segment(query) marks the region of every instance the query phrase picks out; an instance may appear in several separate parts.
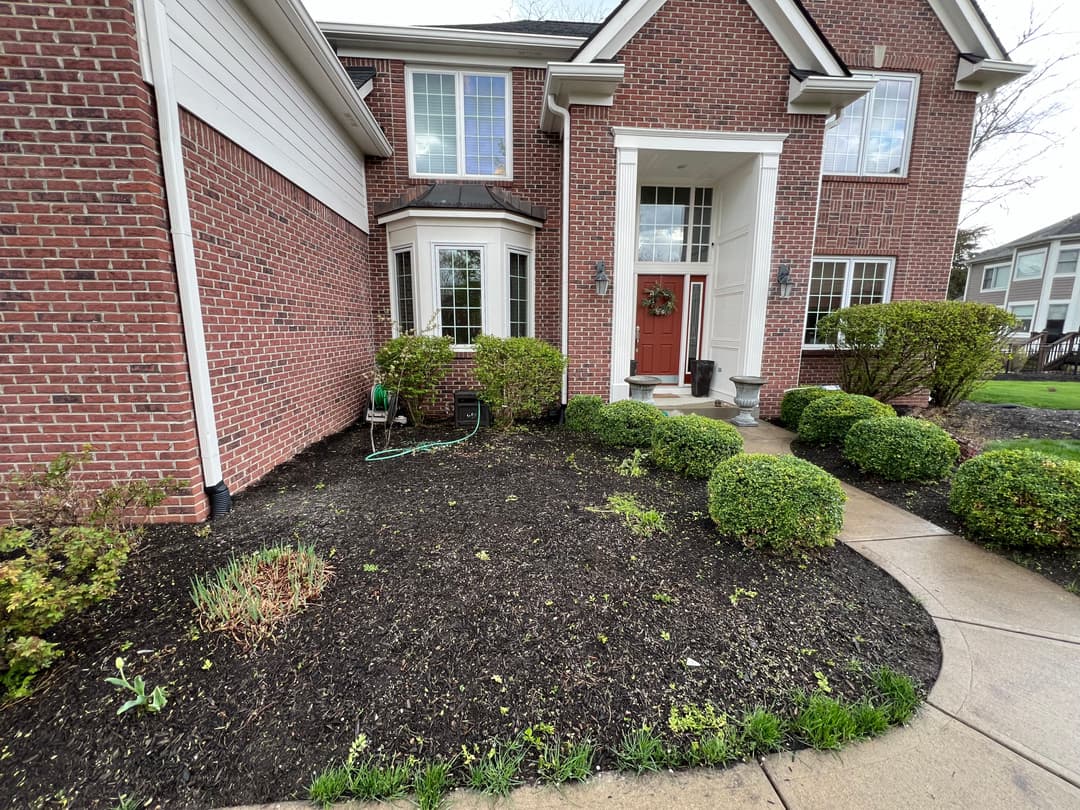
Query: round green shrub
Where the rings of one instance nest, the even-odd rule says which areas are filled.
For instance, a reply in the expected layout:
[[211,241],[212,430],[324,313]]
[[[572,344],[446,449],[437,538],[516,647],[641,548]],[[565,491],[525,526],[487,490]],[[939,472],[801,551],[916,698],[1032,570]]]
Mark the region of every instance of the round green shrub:
[[741,434],[730,424],[698,415],[679,415],[658,422],[653,432],[650,459],[661,467],[693,478],[707,478],[719,462],[742,451],[743,441]]
[[608,446],[646,448],[650,446],[654,428],[665,417],[662,411],[653,405],[634,400],[622,400],[601,407],[596,417],[595,430],[598,439]]
[[802,387],[787,391],[783,396],[780,407],[780,419],[783,424],[793,429],[797,430],[802,413],[809,403],[828,395],[840,392],[819,387]]
[[792,552],[832,545],[843,525],[845,494],[835,478],[817,466],[791,455],[741,454],[718,463],[708,482],[710,515],[722,535],[737,539],[749,548],[760,548],[780,552]]
[[866,396],[836,392],[810,402],[804,409],[799,421],[798,435],[801,440],[819,444],[832,444],[841,445],[849,429],[857,422],[865,419],[888,416],[895,417],[895,412],[892,407]]
[[1002,544],[1039,546],[1072,545],[1080,541],[1080,463],[1026,450],[998,450],[984,453],[962,464],[954,475],[949,498],[949,508],[962,519],[968,537]]
[[944,478],[959,459],[960,449],[956,441],[941,427],[925,420],[909,417],[877,417],[856,422],[847,433],[843,446],[843,456],[865,472],[870,472],[889,480],[904,481],[936,481]]
[[604,403],[601,397],[593,395],[574,395],[567,403],[564,416],[567,429],[578,432],[590,432],[595,430],[597,416]]

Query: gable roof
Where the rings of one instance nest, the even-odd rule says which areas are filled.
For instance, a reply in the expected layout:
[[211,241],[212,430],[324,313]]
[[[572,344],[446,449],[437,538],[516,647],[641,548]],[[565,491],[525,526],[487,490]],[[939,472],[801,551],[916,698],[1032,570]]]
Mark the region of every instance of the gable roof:
[[532,34],[550,36],[561,36],[587,38],[592,36],[600,27],[602,23],[594,22],[560,21],[548,20],[517,20],[517,21],[471,24],[458,24],[434,26],[435,27],[464,30],[487,31],[497,31],[512,33]]
[[1009,257],[1016,248],[1052,241],[1065,237],[1080,236],[1080,212],[1065,219],[1016,239],[998,247],[983,252],[973,257],[969,263],[971,265],[998,258]]

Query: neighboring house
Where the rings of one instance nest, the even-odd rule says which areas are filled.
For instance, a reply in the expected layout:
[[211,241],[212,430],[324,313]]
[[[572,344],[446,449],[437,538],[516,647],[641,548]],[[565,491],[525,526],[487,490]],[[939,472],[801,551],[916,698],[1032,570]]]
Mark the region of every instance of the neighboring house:
[[[1014,343],[1031,343],[1036,352],[1080,331],[1080,285],[1077,280],[1080,251],[1080,213],[1001,246],[981,253],[971,258],[964,299],[994,304],[1012,313],[1020,322],[1014,337]],[[1042,364],[1059,365],[1069,360],[1069,352],[1059,351],[1050,358],[1043,357]]]
[[[762,413],[773,414],[786,387],[834,379],[834,361],[815,336],[818,319],[841,306],[900,298],[943,298],[946,290],[976,96],[1028,71],[1010,61],[972,0],[626,0],[601,25],[529,22],[433,28],[324,24],[321,35],[297,0],[94,0],[18,5],[0,33],[5,72],[0,88],[5,184],[1,189],[0,320],[13,363],[0,371],[0,474],[31,467],[87,439],[98,446],[100,475],[173,473],[191,484],[169,513],[189,520],[208,514],[203,489],[238,491],[313,441],[357,419],[373,377],[373,350],[400,329],[432,330],[453,337],[458,356],[446,390],[472,384],[471,343],[476,334],[534,335],[562,348],[570,360],[564,393],[626,398],[630,365],[680,387],[696,358],[716,362],[712,395],[730,397],[732,374],[763,374]],[[650,297],[675,309],[658,317],[642,302]]]

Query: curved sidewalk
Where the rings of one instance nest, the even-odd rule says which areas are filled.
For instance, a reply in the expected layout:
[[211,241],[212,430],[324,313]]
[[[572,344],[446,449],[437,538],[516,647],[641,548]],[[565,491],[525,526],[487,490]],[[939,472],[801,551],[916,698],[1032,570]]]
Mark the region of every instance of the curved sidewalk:
[[[943,667],[925,705],[909,726],[835,753],[804,751],[785,753],[720,771],[700,770],[638,778],[606,774],[583,785],[561,789],[530,787],[519,790],[497,806],[527,810],[603,807],[624,810],[735,808],[785,808],[789,810],[872,810],[1080,808],[1080,599],[1037,575],[860,490],[845,486],[849,497],[841,540],[894,576],[922,603],[937,625],[943,649]],[[789,453],[792,434],[765,422],[742,431],[746,452]],[[449,808],[491,808],[490,798],[458,791],[449,798]],[[307,803],[287,803],[265,808],[303,808]]]

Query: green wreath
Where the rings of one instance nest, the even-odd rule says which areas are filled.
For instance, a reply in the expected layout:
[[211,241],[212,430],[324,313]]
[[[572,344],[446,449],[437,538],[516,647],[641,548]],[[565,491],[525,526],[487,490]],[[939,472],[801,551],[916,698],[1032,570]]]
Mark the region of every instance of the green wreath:
[[660,317],[671,315],[676,309],[675,293],[658,283],[646,291],[645,297],[641,300],[640,304],[647,309],[650,314]]

